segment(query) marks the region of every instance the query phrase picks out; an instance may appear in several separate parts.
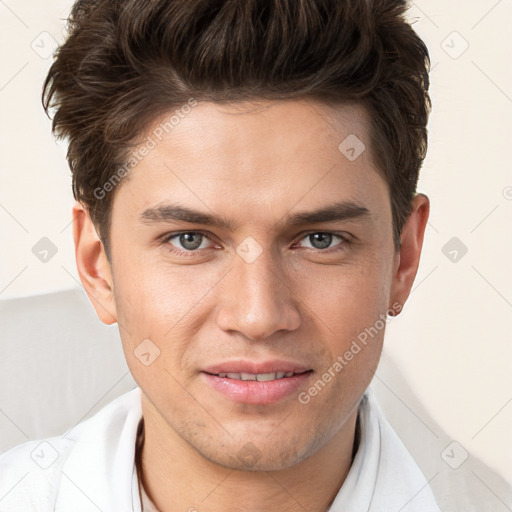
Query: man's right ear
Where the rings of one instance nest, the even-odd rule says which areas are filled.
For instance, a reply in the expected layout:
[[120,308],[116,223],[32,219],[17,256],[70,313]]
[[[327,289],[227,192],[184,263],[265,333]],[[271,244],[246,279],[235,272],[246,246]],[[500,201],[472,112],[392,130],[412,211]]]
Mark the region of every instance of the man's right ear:
[[73,231],[77,269],[83,286],[100,320],[107,324],[112,324],[117,321],[117,317],[111,268],[106,255],[104,245],[99,237],[88,213],[78,201],[73,208]]

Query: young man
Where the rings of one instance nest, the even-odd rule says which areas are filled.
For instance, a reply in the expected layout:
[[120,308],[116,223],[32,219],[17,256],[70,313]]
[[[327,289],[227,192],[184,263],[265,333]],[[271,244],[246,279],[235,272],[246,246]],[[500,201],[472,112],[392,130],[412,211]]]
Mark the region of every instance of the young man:
[[72,9],[69,38],[59,50],[45,84],[44,107],[54,109],[54,132],[68,140],[76,206],[73,212],[77,264],[82,283],[99,317],[107,324],[118,323],[127,362],[139,386],[63,436],[46,440],[59,456],[46,470],[35,466],[29,455],[38,442],[18,446],[0,457],[0,511],[231,511],[440,511],[425,478],[382,415],[368,387],[379,361],[387,319],[400,313],[416,276],[429,209],[429,199],[415,190],[427,143],[429,57],[426,47],[404,19],[405,2],[398,0],[253,0],[214,1],[178,0],[81,0]]

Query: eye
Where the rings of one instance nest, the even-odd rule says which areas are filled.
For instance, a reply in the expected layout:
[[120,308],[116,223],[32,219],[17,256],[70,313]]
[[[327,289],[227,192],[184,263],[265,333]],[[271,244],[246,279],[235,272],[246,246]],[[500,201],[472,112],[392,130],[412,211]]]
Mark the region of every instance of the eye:
[[[303,247],[321,250],[329,249],[340,245],[344,245],[349,242],[343,236],[332,233],[324,232],[314,232],[316,233],[311,233],[305,236],[301,241],[305,241],[310,244]],[[332,245],[331,244],[337,241],[339,242]]]
[[166,238],[166,242],[170,244],[178,249],[188,251],[188,252],[197,250],[207,248],[209,240],[204,234],[197,232],[182,232],[170,236]]

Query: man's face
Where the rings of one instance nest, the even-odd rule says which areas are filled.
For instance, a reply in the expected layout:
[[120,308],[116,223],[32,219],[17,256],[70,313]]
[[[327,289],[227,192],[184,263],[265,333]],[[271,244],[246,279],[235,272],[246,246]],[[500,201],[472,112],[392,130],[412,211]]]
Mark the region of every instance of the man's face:
[[[116,312],[129,369],[142,389],[146,420],[189,444],[208,460],[233,468],[246,468],[245,451],[252,451],[253,469],[280,469],[295,465],[326,445],[353,415],[379,361],[383,338],[382,317],[392,305],[391,280],[397,256],[392,242],[392,220],[388,186],[373,166],[368,137],[368,119],[361,108],[348,105],[335,110],[311,101],[268,102],[259,108],[246,104],[236,108],[200,102],[168,135],[157,128],[170,114],[156,121],[146,134],[157,143],[116,191],[111,222],[112,273]],[[354,161],[351,150],[342,154],[338,145],[354,133],[367,147]],[[242,372],[309,371],[300,376],[258,375],[264,382],[242,380],[242,375],[217,375]],[[344,356],[361,333],[373,327],[368,338],[349,362]],[[332,379],[309,392],[330,368]],[[344,360],[341,371],[334,362]]]

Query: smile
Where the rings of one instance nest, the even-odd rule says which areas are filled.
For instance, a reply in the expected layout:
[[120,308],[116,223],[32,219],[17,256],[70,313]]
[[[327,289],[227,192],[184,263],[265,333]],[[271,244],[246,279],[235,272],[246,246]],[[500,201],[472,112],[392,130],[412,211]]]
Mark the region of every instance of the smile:
[[310,370],[306,370],[299,373],[278,371],[267,373],[225,373],[213,374],[205,372],[201,372],[202,377],[210,388],[220,395],[233,402],[258,405],[272,404],[297,395],[306,385],[310,377],[314,372]]
[[283,372],[261,373],[257,374],[245,373],[220,373],[216,375],[222,378],[226,378],[245,381],[253,381],[264,382],[282,379],[292,377],[292,376],[301,374],[307,372]]

